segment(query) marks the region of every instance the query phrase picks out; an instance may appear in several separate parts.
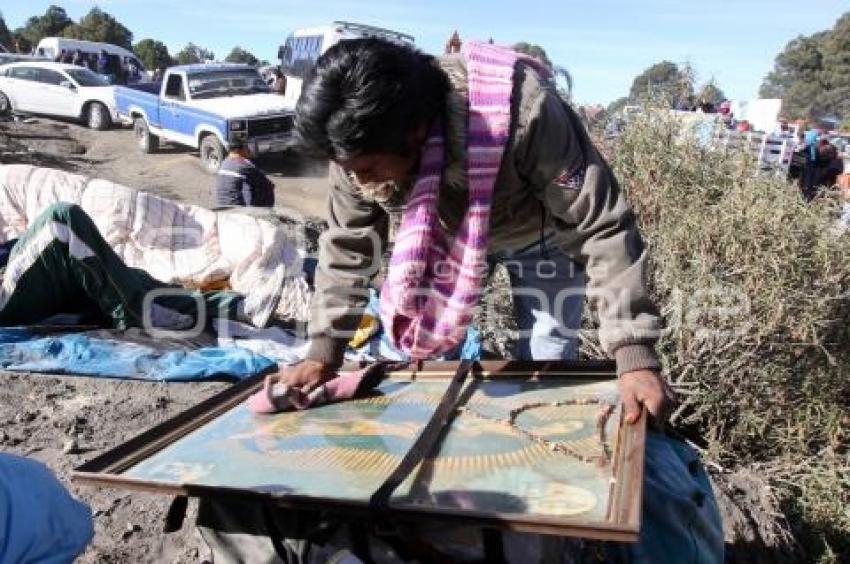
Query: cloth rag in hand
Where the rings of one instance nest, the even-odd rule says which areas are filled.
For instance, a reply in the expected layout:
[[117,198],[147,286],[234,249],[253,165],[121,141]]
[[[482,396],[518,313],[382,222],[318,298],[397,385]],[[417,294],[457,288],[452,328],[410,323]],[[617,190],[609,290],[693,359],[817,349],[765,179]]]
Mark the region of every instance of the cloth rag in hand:
[[392,365],[388,363],[375,363],[359,370],[343,372],[307,393],[296,387],[274,382],[270,376],[266,378],[262,387],[247,400],[247,406],[254,413],[266,414],[295,409],[301,410],[316,406],[345,400],[360,396],[374,389],[386,376],[388,370]]

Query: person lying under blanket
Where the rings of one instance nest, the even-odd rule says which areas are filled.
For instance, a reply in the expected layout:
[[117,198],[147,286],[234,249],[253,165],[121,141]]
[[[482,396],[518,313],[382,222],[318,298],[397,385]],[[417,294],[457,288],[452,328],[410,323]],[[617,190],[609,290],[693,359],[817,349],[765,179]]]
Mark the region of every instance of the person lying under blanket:
[[76,204],[58,203],[47,207],[18,239],[5,243],[0,258],[8,258],[0,287],[0,326],[32,325],[58,314],[98,311],[116,328],[142,327],[146,329],[183,330],[209,325],[214,318],[232,319],[264,326],[269,320],[250,319],[244,312],[245,297],[233,291],[200,291],[158,281],[141,269],[128,267],[104,239],[90,217]]

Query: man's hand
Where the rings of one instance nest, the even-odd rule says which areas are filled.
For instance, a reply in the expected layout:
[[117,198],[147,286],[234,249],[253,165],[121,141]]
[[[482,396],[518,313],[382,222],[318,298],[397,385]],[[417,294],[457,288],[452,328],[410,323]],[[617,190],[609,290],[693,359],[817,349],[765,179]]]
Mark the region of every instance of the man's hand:
[[641,404],[645,405],[651,415],[661,422],[665,419],[667,409],[671,406],[672,395],[666,383],[658,372],[644,369],[625,373],[619,378],[619,389],[625,412],[625,419],[627,423],[632,424],[638,420],[641,412]]
[[281,367],[277,372],[268,376],[273,380],[302,390],[303,392],[308,393],[320,385],[331,377],[333,373],[332,367],[321,362],[307,359],[294,365]]

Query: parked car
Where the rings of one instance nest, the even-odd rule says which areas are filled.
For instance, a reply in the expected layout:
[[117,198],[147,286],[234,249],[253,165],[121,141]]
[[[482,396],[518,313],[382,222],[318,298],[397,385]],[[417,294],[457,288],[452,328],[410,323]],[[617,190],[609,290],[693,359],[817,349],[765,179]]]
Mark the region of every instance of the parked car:
[[41,57],[33,55],[27,54],[3,52],[0,52],[0,65],[16,62],[46,62],[51,60],[45,57]]
[[282,97],[271,93],[255,67],[237,64],[196,64],[168,68],[160,86],[155,84],[117,87],[115,95],[118,114],[123,122],[133,124],[134,134],[142,151],[150,153],[157,151],[160,139],[199,149],[202,167],[209,172],[217,171],[232,140],[245,141],[255,154],[285,150],[291,146],[294,106]]
[[74,118],[81,120],[93,129],[107,129],[117,117],[114,99],[114,89],[100,76],[87,69],[72,65],[48,62],[20,62],[0,66],[0,115],[11,111]]

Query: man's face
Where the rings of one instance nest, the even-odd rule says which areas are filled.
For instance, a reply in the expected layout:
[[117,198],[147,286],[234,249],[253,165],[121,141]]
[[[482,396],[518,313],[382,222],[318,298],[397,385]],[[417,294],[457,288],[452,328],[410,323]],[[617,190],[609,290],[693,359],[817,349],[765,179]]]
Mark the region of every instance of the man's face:
[[415,173],[417,157],[385,153],[376,153],[367,155],[361,155],[351,159],[338,161],[358,190],[367,197],[379,202],[388,202],[395,196],[401,184]]
[[398,183],[403,181],[414,173],[413,169],[416,163],[416,155],[405,156],[387,153],[376,153],[372,154],[362,155],[337,162],[361,185],[366,185],[376,183],[394,182]]

